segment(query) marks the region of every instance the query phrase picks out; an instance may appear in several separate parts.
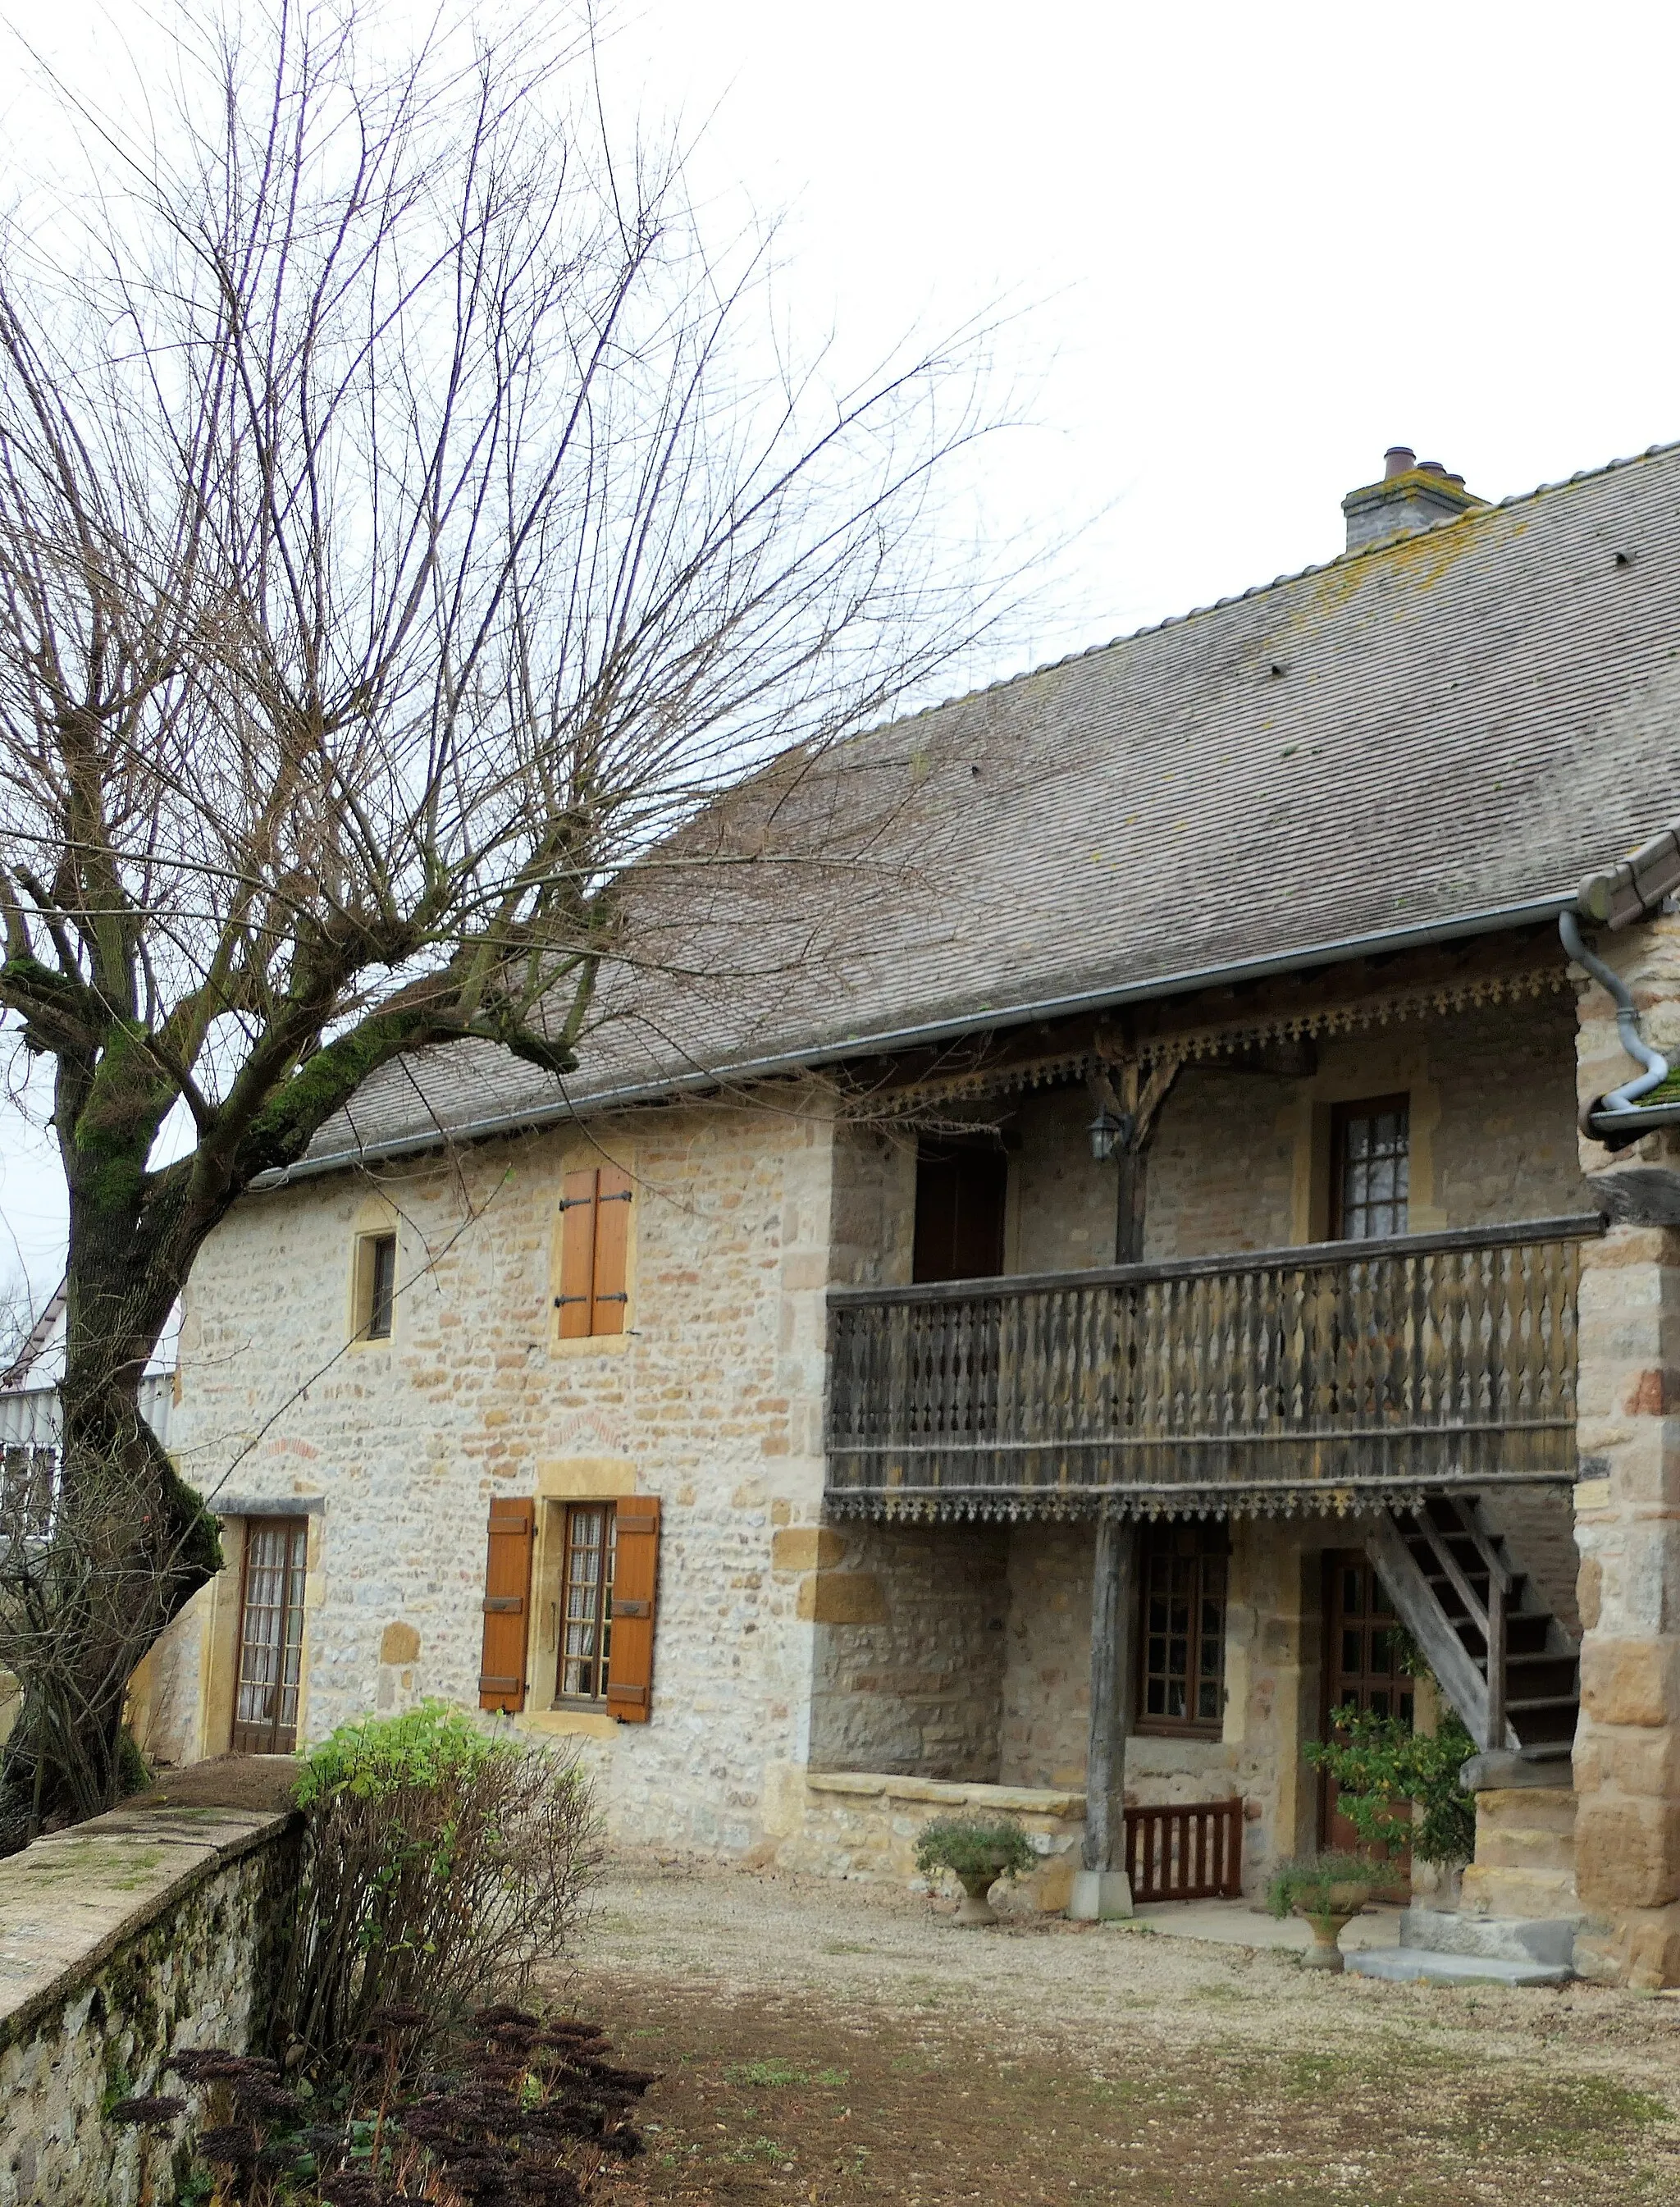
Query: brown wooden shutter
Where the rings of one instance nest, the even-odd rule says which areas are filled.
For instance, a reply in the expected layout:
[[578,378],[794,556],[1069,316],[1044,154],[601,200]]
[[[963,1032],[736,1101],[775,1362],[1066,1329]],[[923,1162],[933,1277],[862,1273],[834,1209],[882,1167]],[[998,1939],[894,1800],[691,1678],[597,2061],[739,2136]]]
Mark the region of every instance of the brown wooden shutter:
[[584,1337],[591,1332],[595,1261],[596,1172],[594,1168],[568,1173],[564,1176],[560,1206],[562,1220],[559,1307],[561,1338]]
[[625,1722],[648,1722],[651,1703],[661,1516],[659,1498],[637,1496],[620,1499],[616,1505],[616,1546],[612,1603],[612,1633],[607,1698],[608,1714]]
[[532,1499],[493,1498],[489,1509],[480,1690],[481,1708],[512,1712],[523,1708],[526,1689],[526,1667],[535,1503]]
[[596,1174],[593,1277],[589,1331],[597,1336],[624,1332],[627,1304],[627,1268],[631,1193],[630,1175],[620,1168],[603,1165]]

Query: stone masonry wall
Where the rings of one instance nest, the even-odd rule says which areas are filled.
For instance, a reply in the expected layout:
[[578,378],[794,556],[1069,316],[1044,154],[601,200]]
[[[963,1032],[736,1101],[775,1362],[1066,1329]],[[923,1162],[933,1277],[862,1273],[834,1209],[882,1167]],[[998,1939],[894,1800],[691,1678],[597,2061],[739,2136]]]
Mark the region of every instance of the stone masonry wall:
[[244,2050],[272,1977],[284,1909],[296,1878],[295,1818],[210,1809],[164,1809],[133,1806],[39,1841],[0,1868],[0,2207],[140,2207],[175,2195],[180,2126],[144,2144],[140,2132],[106,2122],[105,2108],[123,2096],[179,2090],[164,2060],[175,2048],[218,2045]]
[[[1659,1132],[1617,1153],[1583,1136],[1580,1153],[1597,1199],[1625,1221],[1583,1249],[1580,1317],[1578,1539],[1580,1542],[1582,1708],[1575,1754],[1576,1891],[1590,1920],[1576,1941],[1576,1965],[1587,1974],[1649,1988],[1680,1984],[1680,1227],[1643,1221],[1680,1218],[1680,1140]],[[1598,950],[1630,986],[1651,1041],[1680,1062],[1680,921],[1664,917],[1600,939]],[[1583,990],[1580,1029],[1580,1092],[1585,1104],[1630,1076],[1607,994],[1594,985]]]
[[1094,1534],[1091,1525],[1024,1522],[1010,1528],[1007,1557],[1008,1611],[1002,1698],[1001,1782],[1006,1785],[1081,1789],[1085,1782],[1088,1748]]
[[908,1774],[932,1780],[996,1781],[1006,1671],[1007,1534],[987,1526],[849,1524],[826,1533],[833,1564],[817,1580],[813,1598],[817,1612],[810,1759],[812,1769]]
[[[616,1835],[738,1851],[752,1844],[767,1756],[804,1756],[814,1627],[808,1563],[774,1536],[815,1533],[822,1492],[821,1415],[831,1205],[830,1128],[820,1114],[747,1109],[665,1111],[405,1163],[376,1176],[338,1175],[247,1200],[213,1235],[192,1277],[182,1334],[176,1440],[184,1471],[224,1509],[310,1507],[313,1516],[301,1728],[306,1743],[376,1706],[401,1708],[430,1694],[476,1707],[487,1508],[491,1495],[660,1494],[663,1521],[652,1721],[625,1727],[595,1714],[529,1710],[520,1722],[541,1733],[579,1733]],[[636,1189],[628,1332],[603,1341],[559,1343],[553,1307],[560,1175],[604,1155],[629,1167]],[[151,1743],[188,1755],[218,1750],[204,1663],[215,1638],[207,1593],[174,1630],[197,1658],[170,1666],[173,1739],[159,1718]],[[346,1349],[353,1237],[390,1221],[399,1234],[394,1338]]]

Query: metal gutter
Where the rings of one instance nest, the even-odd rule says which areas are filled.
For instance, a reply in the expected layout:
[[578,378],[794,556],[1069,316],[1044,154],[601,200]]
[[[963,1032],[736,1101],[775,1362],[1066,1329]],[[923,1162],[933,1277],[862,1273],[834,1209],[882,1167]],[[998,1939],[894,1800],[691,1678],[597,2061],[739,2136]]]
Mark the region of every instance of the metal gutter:
[[915,1027],[847,1037],[802,1049],[601,1090],[443,1127],[418,1130],[311,1157],[255,1177],[253,1190],[276,1189],[322,1174],[457,1143],[476,1141],[720,1086],[809,1070],[855,1058],[938,1045],[972,1035],[1171,997],[1376,955],[1459,941],[1556,919],[1575,901],[1571,889],[1456,917],[1339,939],[1287,952],[1175,972],[1151,981],[1124,984],[937,1021]]
[[1588,1115],[1588,1131],[1597,1140],[1621,1149],[1652,1130],[1680,1127],[1680,1102],[1652,1106],[1636,1105],[1631,1109],[1617,1111],[1594,1109]]

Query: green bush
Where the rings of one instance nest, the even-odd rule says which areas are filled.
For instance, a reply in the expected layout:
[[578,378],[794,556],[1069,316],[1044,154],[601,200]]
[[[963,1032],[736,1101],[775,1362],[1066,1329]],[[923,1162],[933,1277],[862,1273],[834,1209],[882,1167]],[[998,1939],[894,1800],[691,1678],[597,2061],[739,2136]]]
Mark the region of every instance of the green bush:
[[925,1874],[948,1869],[960,1879],[979,1876],[989,1869],[995,1877],[1023,1875],[1033,1864],[1033,1852],[1025,1829],[1013,1819],[990,1819],[951,1815],[933,1819],[918,1834],[915,1860],[918,1869]]
[[275,2050],[313,2066],[343,2062],[380,2010],[422,2007],[440,2033],[477,2003],[521,1986],[535,1960],[563,1953],[575,1934],[585,1886],[601,1856],[590,1786],[572,1754],[487,1733],[445,1705],[430,1702],[404,1715],[344,1726],[307,1757],[294,1797],[307,1817],[296,1912],[274,2013]]
[[1455,1713],[1444,1710],[1432,1737],[1414,1732],[1404,1720],[1344,1707],[1330,1713],[1336,1737],[1306,1746],[1308,1761],[1329,1773],[1338,1787],[1337,1806],[1365,1844],[1398,1851],[1409,1846],[1415,1860],[1436,1863],[1462,1863],[1473,1858],[1475,1839],[1475,1803],[1459,1781],[1462,1765],[1477,1751],[1476,1744]]
[[1267,1903],[1270,1914],[1282,1920],[1298,1907],[1309,1917],[1331,1914],[1331,1889],[1343,1886],[1361,1886],[1368,1893],[1380,1881],[1384,1873],[1369,1857],[1352,1852],[1330,1851],[1284,1862],[1278,1866],[1268,1885]]

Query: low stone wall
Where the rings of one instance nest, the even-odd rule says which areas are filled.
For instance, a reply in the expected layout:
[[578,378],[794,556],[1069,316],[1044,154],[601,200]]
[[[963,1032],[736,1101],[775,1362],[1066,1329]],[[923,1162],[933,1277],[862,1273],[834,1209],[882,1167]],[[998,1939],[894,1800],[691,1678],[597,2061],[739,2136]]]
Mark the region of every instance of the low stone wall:
[[108,2124],[104,2110],[123,2096],[180,2090],[163,2066],[170,2050],[190,2044],[245,2047],[274,1973],[286,1900],[296,1881],[296,1816],[160,1803],[130,1806],[39,1841],[0,1867],[0,2207],[141,2207],[142,2200],[173,2197],[171,2134],[158,2134],[147,2148],[135,2131]]
[[767,1852],[779,1867],[814,1874],[921,1885],[914,1860],[916,1834],[936,1815],[965,1813],[1014,1818],[1025,1828],[1040,1866],[1013,1890],[1037,1911],[1053,1912],[1067,1906],[1084,1839],[1085,1803],[1084,1793],[922,1779],[884,1773],[813,1772],[799,1765],[780,1763],[768,1768],[763,1814]]

